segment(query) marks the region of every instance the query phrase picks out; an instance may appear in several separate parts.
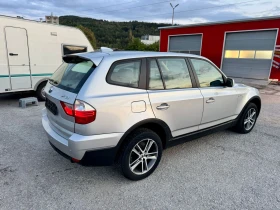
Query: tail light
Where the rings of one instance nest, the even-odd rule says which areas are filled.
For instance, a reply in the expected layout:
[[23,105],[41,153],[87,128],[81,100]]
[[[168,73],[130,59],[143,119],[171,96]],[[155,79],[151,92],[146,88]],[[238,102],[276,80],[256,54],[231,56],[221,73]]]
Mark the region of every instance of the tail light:
[[63,109],[67,115],[72,116],[75,118],[75,123],[80,124],[86,124],[90,123],[94,121],[96,117],[96,111],[93,107],[86,103],[82,101],[78,100],[76,100],[74,105],[69,104],[61,101],[60,103],[61,103]]

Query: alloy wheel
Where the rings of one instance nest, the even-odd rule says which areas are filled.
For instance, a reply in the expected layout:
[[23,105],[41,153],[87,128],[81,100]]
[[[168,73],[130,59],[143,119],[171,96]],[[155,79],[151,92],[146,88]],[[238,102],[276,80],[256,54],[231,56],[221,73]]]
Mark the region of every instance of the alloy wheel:
[[254,125],[256,120],[256,110],[254,108],[250,108],[247,113],[244,120],[244,127],[246,131],[247,129],[247,131],[251,129]]
[[129,167],[131,171],[135,174],[140,175],[147,173],[153,167],[157,160],[158,156],[158,148],[157,144],[154,140],[150,139],[144,139],[135,145],[130,153],[129,160]]

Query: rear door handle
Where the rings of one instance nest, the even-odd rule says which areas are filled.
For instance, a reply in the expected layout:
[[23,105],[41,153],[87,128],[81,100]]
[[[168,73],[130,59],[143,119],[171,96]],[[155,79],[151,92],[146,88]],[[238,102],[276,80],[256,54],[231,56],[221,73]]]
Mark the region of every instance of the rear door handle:
[[10,53],[8,54],[11,56],[18,56],[18,54]]
[[211,97],[212,98],[210,98],[205,102],[207,103],[211,103],[215,102],[215,99]]
[[165,110],[169,108],[170,107],[167,103],[163,103],[155,108],[159,109],[157,110]]

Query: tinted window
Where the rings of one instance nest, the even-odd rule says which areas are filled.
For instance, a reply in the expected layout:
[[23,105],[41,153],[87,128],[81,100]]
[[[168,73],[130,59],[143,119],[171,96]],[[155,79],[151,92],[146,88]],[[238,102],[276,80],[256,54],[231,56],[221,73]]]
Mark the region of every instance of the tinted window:
[[155,59],[152,59],[150,62],[150,74],[149,85],[149,89],[164,89],[164,88],[161,76],[157,63]]
[[200,83],[200,87],[204,87],[223,86],[224,84],[224,83],[222,75],[213,65],[206,61],[198,59],[190,59],[194,68],[195,71],[198,77],[199,83]]
[[80,61],[82,62],[74,63],[63,63],[58,69],[52,76],[49,80],[52,84],[60,88],[74,93],[78,93],[80,89],[86,80],[92,72],[94,70],[95,66],[91,61]]
[[186,62],[184,58],[160,58],[158,60],[163,77],[165,83],[166,89],[181,88],[191,88],[192,86],[191,80]]
[[255,55],[255,51],[253,50],[240,50],[239,58],[254,59]]
[[273,54],[273,51],[256,51],[255,58],[258,59],[271,59]]
[[225,53],[225,58],[239,58],[239,51],[237,50],[226,50]]
[[76,46],[68,45],[63,45],[63,54],[65,55],[77,53],[87,52],[87,47]]
[[118,63],[114,65],[113,66],[108,76],[109,83],[123,86],[132,87],[138,87],[139,78],[140,72],[141,61],[139,60],[130,61]]

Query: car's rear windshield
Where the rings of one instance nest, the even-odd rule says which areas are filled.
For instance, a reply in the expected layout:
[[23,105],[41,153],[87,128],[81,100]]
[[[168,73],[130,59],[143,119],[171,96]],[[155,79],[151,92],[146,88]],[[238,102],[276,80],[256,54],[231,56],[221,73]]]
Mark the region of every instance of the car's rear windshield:
[[74,93],[78,93],[85,82],[89,76],[93,71],[96,67],[94,63],[90,61],[79,61],[81,62],[69,63],[63,63],[52,76],[49,80],[51,84],[60,88]]

